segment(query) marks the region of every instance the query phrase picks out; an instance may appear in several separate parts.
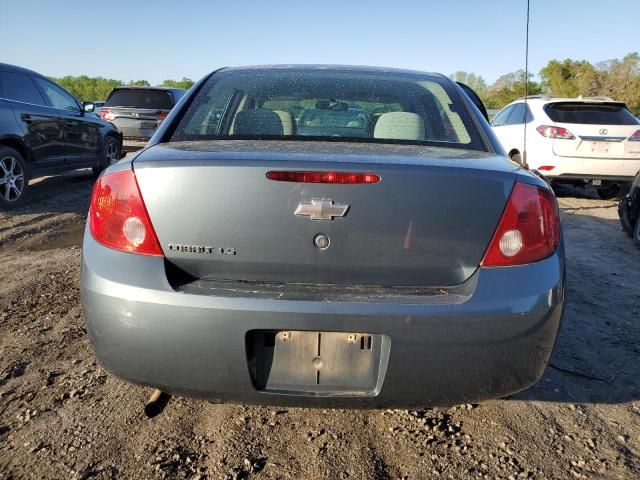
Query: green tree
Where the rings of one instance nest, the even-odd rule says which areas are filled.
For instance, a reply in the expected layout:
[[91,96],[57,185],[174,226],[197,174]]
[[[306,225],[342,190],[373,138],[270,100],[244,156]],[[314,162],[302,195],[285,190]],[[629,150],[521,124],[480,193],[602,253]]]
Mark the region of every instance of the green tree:
[[487,88],[486,82],[482,76],[472,73],[468,73],[463,71],[459,71],[449,75],[451,79],[457,82],[460,82],[465,84],[481,96]]
[[616,100],[625,102],[630,109],[636,113],[640,112],[640,55],[636,52],[627,55],[621,60],[615,59],[604,62],[600,62],[597,66],[601,76],[600,85],[600,90],[597,94],[608,96]]
[[188,90],[195,82],[189,78],[183,76],[182,80],[177,80],[167,79],[162,82],[161,86],[184,89],[184,90]]
[[561,62],[556,60],[552,60],[541,70],[540,74],[544,91],[555,96],[567,97],[588,96],[592,96],[597,95],[600,88],[600,76],[593,65],[585,60],[577,61],[567,59]]
[[128,82],[127,85],[132,86],[150,86],[150,84],[148,81],[144,80],[132,80]]
[[81,101],[99,101],[104,100],[113,88],[122,84],[121,80],[110,79],[99,77],[90,77],[84,75],[80,76],[67,76],[59,78],[51,78],[52,81],[56,82],[71,93]]
[[528,82],[525,83],[525,73],[522,69],[518,71],[506,74],[498,78],[494,84],[487,88],[482,99],[487,108],[501,108],[513,101],[521,97],[525,96],[528,83],[528,95],[534,95],[542,93],[541,85],[533,80],[533,74],[529,73],[528,78]]

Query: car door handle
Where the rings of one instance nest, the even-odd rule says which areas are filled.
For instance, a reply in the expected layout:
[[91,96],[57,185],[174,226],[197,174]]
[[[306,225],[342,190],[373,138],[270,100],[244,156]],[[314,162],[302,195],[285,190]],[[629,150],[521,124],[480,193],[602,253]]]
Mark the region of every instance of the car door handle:
[[65,126],[72,127],[78,125],[78,122],[74,121],[65,121]]
[[32,116],[29,114],[22,114],[21,117],[24,122],[28,124],[32,123]]

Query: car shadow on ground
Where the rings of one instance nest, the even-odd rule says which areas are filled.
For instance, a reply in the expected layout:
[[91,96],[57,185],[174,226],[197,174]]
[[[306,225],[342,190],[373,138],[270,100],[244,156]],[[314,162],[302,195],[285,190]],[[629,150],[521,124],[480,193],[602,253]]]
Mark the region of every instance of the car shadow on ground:
[[12,210],[0,211],[0,216],[7,217],[29,214],[49,214],[72,213],[87,214],[91,193],[95,178],[91,170],[84,169],[53,176],[35,178],[30,181],[29,196],[24,204]]

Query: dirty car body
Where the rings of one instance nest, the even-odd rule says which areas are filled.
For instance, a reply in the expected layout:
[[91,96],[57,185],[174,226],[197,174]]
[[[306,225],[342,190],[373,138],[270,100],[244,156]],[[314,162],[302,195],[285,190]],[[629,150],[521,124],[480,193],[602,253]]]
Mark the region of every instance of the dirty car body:
[[548,184],[509,161],[477,108],[459,86],[442,75],[361,67],[285,66],[222,69],[201,80],[179,102],[143,151],[108,169],[96,184],[84,239],[81,294],[87,328],[99,360],[112,373],[131,382],[212,401],[320,407],[421,407],[479,401],[509,395],[536,383],[546,367],[563,313],[565,267],[557,204]]

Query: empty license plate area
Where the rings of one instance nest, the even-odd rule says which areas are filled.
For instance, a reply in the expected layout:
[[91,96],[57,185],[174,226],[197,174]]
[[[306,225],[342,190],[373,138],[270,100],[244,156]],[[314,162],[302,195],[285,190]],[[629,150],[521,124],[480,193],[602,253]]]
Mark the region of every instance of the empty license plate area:
[[390,343],[387,336],[376,334],[333,332],[288,331],[252,331],[247,334],[247,355],[249,368],[254,386],[257,390],[295,394],[357,396],[373,396],[379,393],[387,363]]

